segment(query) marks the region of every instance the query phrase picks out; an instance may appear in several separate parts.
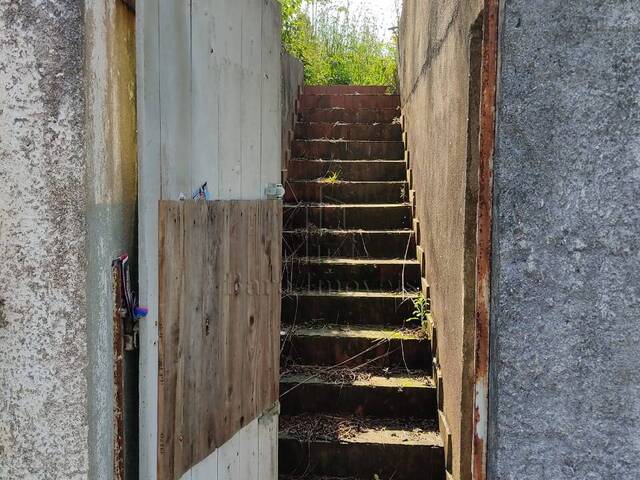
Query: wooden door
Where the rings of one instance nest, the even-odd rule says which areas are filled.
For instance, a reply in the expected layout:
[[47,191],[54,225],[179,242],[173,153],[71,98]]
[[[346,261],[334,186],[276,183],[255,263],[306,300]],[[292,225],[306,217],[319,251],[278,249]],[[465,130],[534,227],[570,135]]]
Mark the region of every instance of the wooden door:
[[159,343],[158,398],[158,479],[177,479],[233,436],[238,431],[276,403],[278,399],[282,208],[279,200],[239,200],[235,201],[161,201],[159,207]]

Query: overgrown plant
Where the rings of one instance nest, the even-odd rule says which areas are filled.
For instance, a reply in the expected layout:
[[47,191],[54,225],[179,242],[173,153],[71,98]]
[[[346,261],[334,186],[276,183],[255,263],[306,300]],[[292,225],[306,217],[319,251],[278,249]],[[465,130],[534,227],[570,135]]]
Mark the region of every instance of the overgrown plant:
[[325,177],[323,177],[321,181],[324,183],[331,183],[331,184],[335,183],[339,181],[340,173],[339,171],[331,171],[326,174]]
[[387,41],[379,37],[375,19],[361,12],[354,12],[349,3],[339,0],[316,0],[316,8],[313,23],[306,12],[304,0],[280,0],[282,7],[282,40],[285,50],[302,60],[305,67],[305,83],[319,85],[334,84],[387,85],[394,89],[397,83],[396,50],[396,38]]
[[422,327],[427,322],[427,317],[430,311],[430,307],[429,302],[421,292],[417,297],[413,298],[412,301],[414,309],[411,316],[405,322],[419,322]]

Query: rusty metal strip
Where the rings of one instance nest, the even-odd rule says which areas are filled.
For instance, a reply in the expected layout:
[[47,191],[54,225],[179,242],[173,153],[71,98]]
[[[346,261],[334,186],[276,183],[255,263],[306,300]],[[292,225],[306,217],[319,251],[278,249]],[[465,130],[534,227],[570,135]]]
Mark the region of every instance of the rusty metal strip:
[[487,455],[489,356],[490,289],[493,179],[493,158],[495,141],[498,47],[499,0],[485,0],[484,13],[482,64],[482,97],[480,117],[480,147],[477,225],[476,292],[476,322],[474,384],[474,410],[472,460],[472,479],[477,480],[485,480],[487,476]]
[[122,297],[122,288],[120,274],[118,266],[115,262],[112,266],[113,343],[113,370],[114,392],[113,426],[114,430],[113,441],[114,480],[124,480],[125,475],[124,458],[124,377],[123,373],[124,369],[124,360],[122,326],[123,321],[121,313]]

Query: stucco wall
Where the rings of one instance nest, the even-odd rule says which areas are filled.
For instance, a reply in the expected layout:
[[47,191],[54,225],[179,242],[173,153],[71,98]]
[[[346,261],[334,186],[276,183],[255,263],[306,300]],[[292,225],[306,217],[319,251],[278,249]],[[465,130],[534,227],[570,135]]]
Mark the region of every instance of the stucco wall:
[[640,477],[640,371],[637,364],[640,357],[640,254],[638,248],[640,225],[640,12],[637,0],[584,2],[512,0],[504,2],[501,40],[496,152],[495,159],[492,296],[492,344],[490,400],[489,477],[498,480],[636,478]]
[[83,45],[84,39],[81,1],[35,5],[31,2],[2,2],[0,8],[0,177],[0,274],[0,478],[86,478],[89,463],[87,448],[88,422],[87,408],[89,360],[87,346],[85,188],[83,66]]
[[128,106],[134,105],[116,84],[122,85],[128,73],[114,63],[113,35],[120,8],[115,3],[70,1],[53,3],[5,2],[0,5],[0,249],[4,258],[0,266],[0,353],[0,478],[76,479],[87,478],[112,478],[112,385],[110,259],[133,244],[136,158],[124,154],[135,137],[134,122],[124,120]]
[[475,238],[475,197],[477,186],[477,173],[472,163],[477,161],[477,143],[468,142],[469,132],[475,127],[467,120],[478,108],[469,101],[476,102],[469,77],[472,26],[479,16],[483,3],[477,0],[466,2],[451,0],[439,2],[405,0],[400,27],[400,89],[405,128],[416,201],[416,215],[420,224],[420,246],[425,252],[426,278],[430,286],[433,317],[437,327],[437,356],[443,377],[444,411],[452,441],[452,472],[455,478],[469,478],[470,468],[469,459],[472,395],[470,375],[472,368]]

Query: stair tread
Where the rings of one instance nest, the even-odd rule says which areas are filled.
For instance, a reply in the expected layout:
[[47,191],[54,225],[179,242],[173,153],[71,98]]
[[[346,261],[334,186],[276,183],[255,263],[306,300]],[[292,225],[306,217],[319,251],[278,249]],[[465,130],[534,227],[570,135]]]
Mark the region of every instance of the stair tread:
[[362,233],[373,234],[412,234],[414,231],[408,228],[402,229],[367,229],[355,228],[357,229],[349,228],[342,229],[332,228],[314,227],[310,229],[307,228],[284,229],[282,233],[295,233],[308,232],[313,234],[317,233],[352,234]]
[[391,340],[414,341],[423,341],[427,339],[426,333],[418,328],[413,329],[384,327],[373,325],[339,325],[325,324],[319,325],[313,324],[309,325],[300,324],[296,325],[284,326],[281,329],[281,336],[293,335],[299,337],[324,337],[347,338],[356,338],[372,340]]
[[280,438],[296,439],[313,442],[330,442],[414,446],[419,445],[423,446],[442,447],[442,440],[433,421],[426,420],[408,419],[404,420],[380,418],[317,414],[303,414],[291,416],[280,415]]
[[340,203],[327,203],[315,202],[301,201],[297,203],[287,203],[283,204],[283,208],[298,208],[311,207],[315,208],[319,207],[326,208],[365,208],[369,209],[392,208],[410,208],[411,204],[406,202],[392,203],[377,203],[379,204],[372,203],[368,204],[362,203],[350,203],[346,204]]
[[288,183],[293,184],[311,183],[316,184],[320,184],[329,186],[338,185],[344,185],[367,184],[381,184],[400,185],[408,183],[406,180],[376,180],[372,181],[354,180],[347,180],[327,181],[323,178],[317,178],[319,179],[303,180],[305,179],[297,180],[288,180]]
[[301,257],[290,257],[284,260],[287,262],[291,262],[315,264],[351,265],[369,265],[373,264],[396,265],[414,265],[419,264],[418,259],[406,259],[402,258],[394,259],[357,258],[318,257]]
[[406,300],[414,299],[419,297],[421,293],[411,291],[401,292],[379,291],[381,292],[363,291],[354,291],[308,290],[286,290],[282,293],[286,296],[317,296],[322,297],[326,296],[339,297],[362,298],[369,298],[373,297],[382,298],[390,298]]
[[341,139],[319,138],[305,138],[301,139],[294,139],[295,142],[317,142],[334,143],[338,144],[343,143],[371,143],[380,144],[385,143],[392,144],[403,144],[402,140],[369,140]]
[[420,371],[407,372],[407,370],[393,371],[386,374],[381,368],[371,371],[356,369],[332,369],[311,365],[307,366],[293,365],[281,374],[280,384],[296,384],[300,383],[309,384],[349,385],[367,388],[416,389],[434,389],[435,385],[431,377]]
[[297,157],[290,160],[291,161],[297,161],[307,163],[319,163],[323,164],[342,163],[353,165],[369,163],[377,163],[392,164],[396,165],[405,163],[405,160],[401,159],[365,159],[367,158],[359,159],[323,159],[309,158]]

